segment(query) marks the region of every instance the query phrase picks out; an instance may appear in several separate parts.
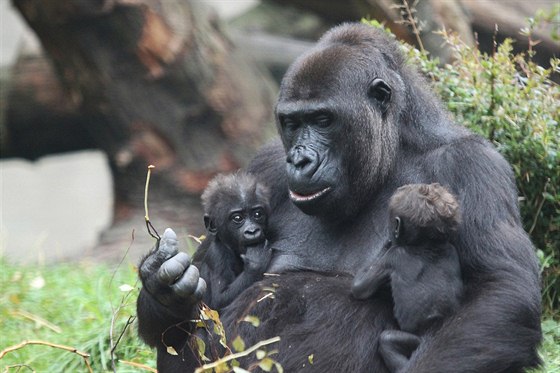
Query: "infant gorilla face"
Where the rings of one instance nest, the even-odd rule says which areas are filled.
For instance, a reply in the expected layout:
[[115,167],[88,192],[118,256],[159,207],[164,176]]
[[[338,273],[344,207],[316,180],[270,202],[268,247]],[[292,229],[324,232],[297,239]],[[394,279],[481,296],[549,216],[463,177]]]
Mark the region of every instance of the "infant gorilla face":
[[267,215],[264,206],[256,201],[252,202],[243,206],[239,205],[230,210],[227,222],[225,223],[226,227],[222,240],[224,242],[236,243],[238,254],[244,254],[247,246],[259,245],[265,241],[265,234],[267,226]]
[[214,236],[224,245],[238,255],[246,253],[248,247],[265,243],[268,223],[269,207],[268,188],[257,182],[255,178],[243,172],[239,172],[229,175],[218,175],[210,182],[202,197],[205,210],[204,222],[209,233]]

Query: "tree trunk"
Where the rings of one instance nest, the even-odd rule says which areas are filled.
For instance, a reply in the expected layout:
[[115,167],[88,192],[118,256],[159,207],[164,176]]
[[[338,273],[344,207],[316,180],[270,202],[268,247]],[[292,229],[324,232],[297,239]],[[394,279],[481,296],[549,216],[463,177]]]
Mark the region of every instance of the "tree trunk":
[[156,165],[150,198],[161,200],[197,196],[215,173],[230,171],[242,166],[273,131],[271,111],[273,105],[274,87],[258,68],[239,56],[234,47],[221,31],[217,18],[206,10],[202,3],[177,0],[78,0],[70,2],[62,0],[13,0],[14,4],[37,35],[51,59],[71,101],[88,120],[87,130],[95,145],[108,154],[114,174],[117,201],[131,207],[141,206],[143,200],[144,180],[148,163]]
[[[347,21],[358,21],[363,18],[374,19],[384,23],[401,40],[418,47],[423,47],[433,55],[445,62],[451,58],[450,52],[442,46],[444,38],[434,33],[444,28],[457,32],[466,43],[474,44],[472,33],[468,19],[458,0],[424,0],[417,2],[410,0],[352,0],[347,2],[339,1],[331,3],[327,6],[320,0],[273,0],[279,3],[292,5],[313,11],[326,19],[336,23]],[[423,45],[418,42],[414,29],[411,25],[410,18],[415,18],[415,26]]]
[[87,130],[87,118],[80,112],[77,104],[73,102],[67,91],[62,87],[50,61],[43,53],[37,42],[26,37],[20,49],[19,55],[14,65],[8,68],[2,82],[3,89],[0,99],[0,114],[2,118],[2,141],[0,153],[3,158],[12,157],[18,157],[33,160],[45,155],[92,148],[96,147]]
[[173,226],[184,241],[186,233],[201,234],[203,230],[199,194],[215,173],[231,171],[245,165],[258,147],[274,134],[272,114],[276,88],[271,78],[238,51],[222,31],[217,17],[206,9],[203,2],[179,0],[11,0],[39,38],[65,91],[64,100],[50,99],[65,105],[82,118],[76,126],[98,148],[107,153],[113,174],[115,189],[115,220],[111,229],[103,234],[99,246],[93,251],[82,255],[116,260],[131,242],[131,231],[134,237],[131,258],[136,258],[150,246],[150,237],[145,233],[143,204],[146,172],[148,164],[156,165],[150,186],[150,219],[160,232],[165,226]]

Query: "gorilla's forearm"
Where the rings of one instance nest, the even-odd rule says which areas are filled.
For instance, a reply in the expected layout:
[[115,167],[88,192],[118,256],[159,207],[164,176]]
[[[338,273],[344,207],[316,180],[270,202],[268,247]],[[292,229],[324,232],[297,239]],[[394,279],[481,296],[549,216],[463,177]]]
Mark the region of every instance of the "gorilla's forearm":
[[232,302],[240,293],[246,289],[252,284],[263,278],[262,277],[262,274],[254,273],[247,271],[243,271],[232,283],[226,286],[220,291],[213,295],[212,307],[216,309],[220,309],[226,306]]
[[422,373],[445,372],[470,372],[489,373],[502,372],[506,373],[523,372],[526,367],[533,367],[540,364],[536,348],[541,340],[539,300],[526,298],[528,288],[518,281],[516,286],[511,280],[511,271],[505,271],[493,275],[502,279],[493,281],[491,287],[481,292],[455,315],[451,318],[432,336],[427,336],[412,358],[406,372]]
[[541,329],[540,325],[541,305],[538,269],[532,246],[523,229],[506,221],[495,225],[485,232],[481,232],[470,243],[475,247],[485,251],[476,265],[480,267],[484,266],[484,272],[472,276],[467,282],[466,296],[463,306],[432,335],[427,337],[411,360],[409,372],[430,372],[449,371],[449,364],[453,361],[453,372],[480,372],[484,373],[505,372],[523,372],[525,367],[533,367],[539,364],[537,349],[541,339]]

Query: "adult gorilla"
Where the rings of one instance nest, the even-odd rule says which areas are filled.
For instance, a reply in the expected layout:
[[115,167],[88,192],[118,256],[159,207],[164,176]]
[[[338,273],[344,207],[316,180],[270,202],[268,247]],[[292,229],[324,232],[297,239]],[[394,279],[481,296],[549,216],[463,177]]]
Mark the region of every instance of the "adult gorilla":
[[[390,299],[386,294],[366,301],[350,299],[350,283],[347,276],[331,276],[338,272],[352,275],[368,260],[375,260],[388,234],[387,202],[393,192],[404,184],[438,182],[453,192],[462,208],[463,219],[454,245],[459,253],[466,291],[460,309],[436,331],[425,335],[405,370],[411,372],[514,372],[538,362],[536,347],[540,340],[540,302],[538,267],[533,247],[521,226],[515,186],[510,166],[486,141],[453,124],[425,82],[406,64],[397,44],[379,30],[360,24],[346,24],[330,30],[312,50],[294,63],[283,80],[276,111],[282,144],[275,143],[263,149],[248,168],[272,190],[270,225],[274,232],[268,241],[275,250],[268,272],[288,273],[256,283],[222,311],[222,318],[229,329],[240,332],[247,344],[276,335],[282,336],[277,357],[287,371],[386,371],[376,352],[377,337],[384,328],[394,328]],[[192,317],[194,307],[206,287],[184,253],[177,253],[177,244],[173,231],[166,231],[160,250],[149,254],[139,268],[143,286],[138,302],[139,333],[146,342],[158,348],[158,365],[162,371],[177,371],[188,366],[192,357],[188,352],[181,358],[167,354],[161,340],[178,348],[184,347],[185,334],[170,326]],[[259,328],[236,324],[237,319],[246,313],[256,314],[262,320]],[[264,285],[277,284],[275,297],[259,303],[254,302]],[[307,360],[313,354],[313,365]]]

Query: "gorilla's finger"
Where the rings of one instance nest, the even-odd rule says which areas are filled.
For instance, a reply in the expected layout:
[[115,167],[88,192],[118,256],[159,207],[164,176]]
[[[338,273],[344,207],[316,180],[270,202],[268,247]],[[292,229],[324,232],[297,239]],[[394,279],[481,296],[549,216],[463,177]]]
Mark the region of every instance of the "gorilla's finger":
[[199,278],[197,286],[195,291],[193,295],[198,300],[202,299],[206,291],[207,286],[205,281],[203,278]]
[[200,279],[199,275],[199,271],[197,267],[191,264],[188,268],[177,282],[171,285],[172,290],[179,296],[184,298],[192,296],[197,288]]
[[167,228],[164,232],[161,238],[158,251],[158,254],[162,255],[166,260],[170,258],[178,253],[178,242],[176,233],[170,228]]
[[158,279],[163,283],[169,285],[175,282],[175,280],[181,276],[185,270],[190,264],[190,259],[188,255],[182,251],[177,254],[164,262],[159,269],[157,273]]
[[358,271],[353,280],[351,291],[352,295],[357,299],[366,299],[373,295],[375,289],[373,285],[376,278],[377,272],[373,270],[373,266],[368,266]]
[[147,280],[153,274],[158,270],[162,263],[178,253],[178,248],[177,250],[178,243],[176,234],[171,228],[167,228],[157,246],[152,249],[152,250],[142,261],[139,269],[140,275],[143,280]]

